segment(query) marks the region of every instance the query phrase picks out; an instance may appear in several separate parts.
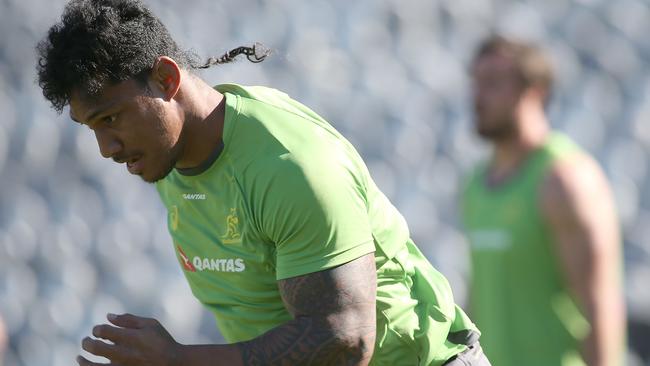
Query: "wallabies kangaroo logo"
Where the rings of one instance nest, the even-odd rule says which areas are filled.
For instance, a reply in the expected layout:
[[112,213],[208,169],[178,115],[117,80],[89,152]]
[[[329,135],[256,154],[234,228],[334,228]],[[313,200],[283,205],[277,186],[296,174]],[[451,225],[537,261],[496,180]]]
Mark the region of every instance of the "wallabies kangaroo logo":
[[178,207],[174,205],[175,206],[171,206],[168,212],[168,219],[169,227],[170,227],[172,231],[174,231],[178,229],[178,224],[179,218],[178,211]]
[[241,242],[241,235],[239,231],[239,220],[237,215],[236,208],[230,208],[230,214],[226,218],[226,223],[227,229],[226,233],[222,238],[223,243],[228,244],[232,244]]

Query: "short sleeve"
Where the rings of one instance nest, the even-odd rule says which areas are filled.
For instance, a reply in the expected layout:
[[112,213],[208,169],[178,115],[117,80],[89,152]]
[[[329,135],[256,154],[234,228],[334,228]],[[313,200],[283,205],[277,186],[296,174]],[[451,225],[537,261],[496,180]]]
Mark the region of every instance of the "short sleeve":
[[283,279],[320,271],[346,263],[374,251],[374,244],[368,212],[365,184],[352,161],[348,161],[345,154],[326,156],[312,156],[305,162],[288,153],[257,164],[256,175],[251,191],[252,204],[261,232],[276,246],[276,279]]

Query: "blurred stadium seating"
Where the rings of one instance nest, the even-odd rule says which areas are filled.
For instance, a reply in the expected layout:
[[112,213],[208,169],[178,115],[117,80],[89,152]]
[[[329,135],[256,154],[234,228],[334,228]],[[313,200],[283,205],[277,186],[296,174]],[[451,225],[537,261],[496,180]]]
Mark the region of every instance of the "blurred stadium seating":
[[[650,21],[649,0],[564,0],[540,1],[470,0],[411,1],[407,0],[312,1],[288,0],[193,0],[189,1],[147,0],[183,47],[191,48],[202,57],[216,55],[243,44],[262,42],[276,52],[265,63],[254,65],[243,61],[201,72],[206,81],[269,85],[283,90],[320,113],[348,137],[365,158],[376,181],[407,218],[415,241],[452,283],[458,302],[466,301],[467,248],[458,226],[456,199],[462,175],[487,151],[473,135],[467,68],[475,45],[492,30],[539,42],[554,58],[559,80],[550,110],[553,126],[570,134],[599,160],[613,184],[625,238],[625,281],[629,315],[634,327],[629,343],[650,346],[650,142]],[[221,342],[210,315],[194,300],[184,280],[166,232],[164,212],[153,187],[128,174],[124,168],[101,158],[91,131],[72,124],[66,112],[58,117],[45,101],[35,81],[35,45],[60,15],[65,1],[7,0],[0,2],[0,310],[11,337],[4,366],[69,366],[80,349],[80,341],[96,323],[103,322],[105,313],[126,311],[160,319],[180,342]],[[649,355],[631,350],[628,365],[650,365]]]

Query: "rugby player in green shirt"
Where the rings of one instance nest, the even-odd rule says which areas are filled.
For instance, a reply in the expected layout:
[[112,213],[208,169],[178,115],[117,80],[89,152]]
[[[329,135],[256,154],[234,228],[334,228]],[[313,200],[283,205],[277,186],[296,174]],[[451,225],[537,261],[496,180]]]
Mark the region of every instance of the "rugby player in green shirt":
[[[168,212],[168,226],[180,265],[196,298],[212,311],[228,345],[181,345],[156,320],[128,314],[107,316],[110,323],[96,326],[81,345],[87,352],[110,359],[111,365],[131,366],[250,365],[488,365],[478,342],[480,333],[454,301],[448,281],[435,270],[410,239],[406,221],[373,182],[362,159],[348,141],[316,113],[275,89],[228,84],[211,87],[190,70],[228,62],[241,53],[256,63],[267,55],[254,47],[240,47],[201,66],[179,48],[160,21],[138,0],[74,0],[67,5],[60,23],[53,26],[39,46],[39,83],[45,96],[60,113],[69,104],[72,119],[92,129],[103,156],[126,164],[128,171],[155,185]],[[80,366],[101,365],[79,356]]]
[[477,133],[493,146],[493,153],[488,162],[479,165],[468,180],[463,195],[463,219],[471,247],[470,314],[485,335],[482,342],[486,354],[495,365],[507,366],[590,365],[614,366],[622,363],[625,341],[625,310],[622,291],[621,268],[621,240],[612,196],[606,179],[597,163],[566,136],[551,130],[544,110],[552,85],[551,65],[540,49],[530,44],[495,36],[486,40],[479,48],[472,65]]

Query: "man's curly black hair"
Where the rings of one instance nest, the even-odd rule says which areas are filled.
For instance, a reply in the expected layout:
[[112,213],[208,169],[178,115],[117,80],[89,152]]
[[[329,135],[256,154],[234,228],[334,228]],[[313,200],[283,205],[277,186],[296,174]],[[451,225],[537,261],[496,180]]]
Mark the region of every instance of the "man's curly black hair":
[[60,22],[51,27],[47,35],[37,46],[38,58],[37,68],[39,84],[45,97],[59,113],[69,104],[72,92],[77,88],[92,96],[98,94],[104,86],[114,84],[131,79],[139,80],[144,85],[156,59],[161,56],[168,56],[175,60],[181,68],[206,68],[212,65],[230,62],[239,54],[245,54],[251,62],[260,62],[269,54],[269,50],[260,49],[259,45],[251,47],[239,47],[230,51],[218,58],[210,58],[203,64],[197,64],[192,53],[181,50],[161,21],[139,0],[72,0],[66,6]]

